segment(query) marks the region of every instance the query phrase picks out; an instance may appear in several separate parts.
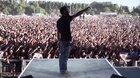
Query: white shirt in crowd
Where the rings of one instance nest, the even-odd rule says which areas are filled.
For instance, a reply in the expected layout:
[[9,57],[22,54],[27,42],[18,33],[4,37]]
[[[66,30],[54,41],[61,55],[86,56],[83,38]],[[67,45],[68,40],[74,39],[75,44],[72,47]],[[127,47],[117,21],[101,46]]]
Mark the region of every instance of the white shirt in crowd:
[[4,52],[2,51],[0,51],[0,59],[2,59]]
[[43,57],[41,53],[34,53],[33,58],[39,59],[43,59]]

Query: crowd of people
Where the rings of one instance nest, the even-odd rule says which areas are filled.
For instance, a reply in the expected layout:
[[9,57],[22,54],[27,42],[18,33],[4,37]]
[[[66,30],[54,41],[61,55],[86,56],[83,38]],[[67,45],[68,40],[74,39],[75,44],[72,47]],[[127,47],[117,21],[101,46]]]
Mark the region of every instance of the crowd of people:
[[[140,52],[140,17],[128,16],[119,16],[121,15],[113,16],[108,16],[94,15],[96,16],[86,17],[81,19],[77,18],[72,21],[72,37],[73,37],[72,41],[72,45],[71,52],[69,57],[72,58],[106,58],[114,60],[120,60],[120,58],[119,54],[123,52],[127,53],[136,52]],[[43,58],[59,58],[58,47],[57,32],[56,23],[59,18],[60,17],[52,17],[42,16],[44,17],[38,16],[1,16],[0,19],[0,47],[1,55],[3,51],[3,55],[2,58],[9,59],[31,59],[35,53],[39,53],[43,55]]]

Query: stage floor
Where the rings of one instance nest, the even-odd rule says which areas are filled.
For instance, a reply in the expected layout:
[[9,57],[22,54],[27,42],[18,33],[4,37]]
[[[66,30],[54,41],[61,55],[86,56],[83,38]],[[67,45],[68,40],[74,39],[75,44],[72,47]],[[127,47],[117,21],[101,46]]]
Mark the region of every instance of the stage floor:
[[33,61],[32,59],[25,69],[20,75],[19,78],[24,76],[31,75],[34,77],[32,78],[111,78],[109,77],[113,74],[117,74],[120,75],[120,73],[107,61],[109,60],[103,59],[69,59],[68,62],[68,68],[69,74],[66,76],[60,74],[59,71],[59,60],[57,59],[34,59]]

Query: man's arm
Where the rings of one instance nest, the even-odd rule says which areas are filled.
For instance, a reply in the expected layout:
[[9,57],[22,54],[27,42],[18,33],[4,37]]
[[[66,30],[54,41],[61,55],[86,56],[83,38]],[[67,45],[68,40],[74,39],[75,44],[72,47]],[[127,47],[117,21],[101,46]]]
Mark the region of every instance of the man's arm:
[[61,34],[62,33],[58,32],[57,33],[58,40],[62,39],[61,38]]
[[73,15],[72,16],[73,19],[78,16],[79,16],[89,9],[91,7],[88,7],[80,11]]

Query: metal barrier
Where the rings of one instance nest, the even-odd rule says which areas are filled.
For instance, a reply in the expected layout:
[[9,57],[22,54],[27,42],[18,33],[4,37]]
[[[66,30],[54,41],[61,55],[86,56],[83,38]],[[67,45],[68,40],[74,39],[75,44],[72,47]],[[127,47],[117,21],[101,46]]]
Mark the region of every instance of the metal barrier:
[[7,60],[9,61],[2,59],[1,60],[1,77],[4,78],[17,78],[19,74],[20,74],[22,70],[21,71],[22,65],[22,60],[13,59]]

